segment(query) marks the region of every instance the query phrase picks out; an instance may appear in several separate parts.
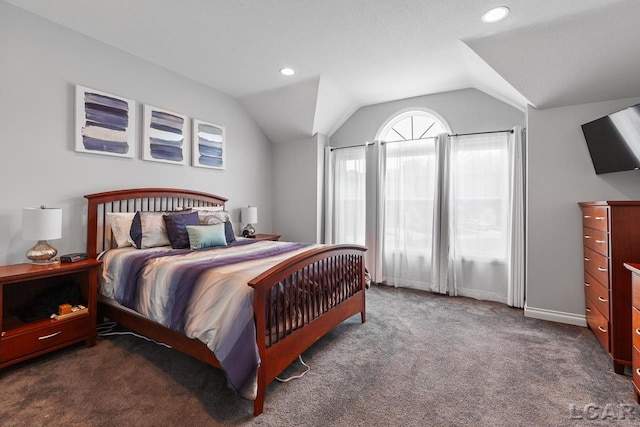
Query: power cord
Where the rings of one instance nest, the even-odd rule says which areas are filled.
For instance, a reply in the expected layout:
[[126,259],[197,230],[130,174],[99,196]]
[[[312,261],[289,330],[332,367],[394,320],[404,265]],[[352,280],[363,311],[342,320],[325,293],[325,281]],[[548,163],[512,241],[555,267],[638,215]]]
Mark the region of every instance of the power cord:
[[[101,324],[96,327],[97,335],[101,337],[121,335],[131,335],[136,337],[141,338],[154,343],[168,348],[172,348],[171,346],[161,342],[156,341],[145,336],[137,334],[133,332],[129,331],[112,331],[117,326],[117,322],[109,321]],[[306,364],[303,360],[301,355],[299,355],[299,359],[301,364],[306,368],[301,374],[282,379],[283,378],[276,377],[276,380],[285,383],[295,379],[299,379],[303,377],[306,373],[310,371],[310,366]]]
[[276,380],[285,383],[295,379],[299,379],[303,377],[310,369],[309,365],[306,364],[303,360],[301,355],[299,355],[299,359],[302,365],[306,367],[305,371],[298,375],[292,376],[288,378],[282,379],[276,376]]
[[172,348],[170,345],[160,342],[154,340],[142,335],[140,335],[130,331],[112,331],[117,326],[117,322],[109,321],[101,324],[96,327],[97,335],[101,337],[109,336],[122,335],[131,335],[136,337],[141,338],[154,343],[168,348]]

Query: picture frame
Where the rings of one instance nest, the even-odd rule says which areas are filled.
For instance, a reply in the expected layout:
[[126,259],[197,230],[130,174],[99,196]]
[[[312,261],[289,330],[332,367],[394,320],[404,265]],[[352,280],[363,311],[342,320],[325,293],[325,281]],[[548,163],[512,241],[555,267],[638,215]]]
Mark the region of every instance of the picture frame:
[[136,106],[135,101],[116,95],[79,85],[75,85],[75,136],[74,151],[82,153],[87,153],[128,158],[134,158],[136,154]]
[[192,123],[192,166],[204,168],[224,170],[226,166],[226,142],[225,127],[220,125],[193,118]]
[[153,106],[145,104],[143,110],[143,123],[142,156],[143,160],[160,162],[181,165],[186,165],[189,157],[189,147],[185,140],[185,132],[188,128],[188,117],[179,113]]

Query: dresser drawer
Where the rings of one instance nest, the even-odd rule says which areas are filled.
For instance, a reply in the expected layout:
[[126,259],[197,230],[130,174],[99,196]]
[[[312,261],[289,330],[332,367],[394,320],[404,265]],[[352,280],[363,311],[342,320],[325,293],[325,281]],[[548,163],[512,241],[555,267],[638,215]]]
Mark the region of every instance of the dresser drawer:
[[586,299],[586,319],[588,325],[608,353],[610,351],[609,338],[609,328],[607,319],[603,315],[593,304],[590,300]]
[[603,255],[598,253],[591,249],[584,247],[584,264],[586,272],[607,288],[609,288],[609,274],[608,270],[609,258]]
[[89,314],[66,320],[54,321],[47,325],[40,328],[26,330],[25,332],[21,332],[9,333],[3,337],[0,346],[0,362],[4,362],[33,353],[42,352],[72,340],[79,340],[90,335],[92,331],[92,326],[89,320]]
[[632,328],[633,344],[636,348],[640,348],[640,312],[637,308],[633,307],[632,310]]
[[634,386],[635,384],[636,389],[640,390],[640,350],[634,346],[632,350],[632,379]]
[[609,289],[605,287],[595,280],[593,280],[589,274],[585,272],[585,298],[591,301],[591,305],[597,308],[608,321],[609,319]]
[[585,207],[582,209],[583,217],[583,226],[599,230],[606,231],[608,230],[608,207],[595,207]]
[[608,232],[585,227],[583,229],[583,242],[585,246],[605,256],[609,256],[608,245]]
[[632,282],[632,306],[637,308],[640,309],[640,277],[638,277],[634,274],[633,273]]

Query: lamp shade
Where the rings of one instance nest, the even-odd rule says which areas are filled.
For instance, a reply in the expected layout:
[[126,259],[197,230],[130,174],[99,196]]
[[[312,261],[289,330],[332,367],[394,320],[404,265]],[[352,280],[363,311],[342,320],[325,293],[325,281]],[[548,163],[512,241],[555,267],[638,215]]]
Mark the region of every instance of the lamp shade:
[[62,238],[62,208],[51,208],[41,207],[39,208],[24,208],[22,212],[22,231],[23,239],[28,240],[50,240]]
[[254,224],[258,222],[258,218],[257,207],[252,207],[250,206],[245,208],[241,208],[241,222],[247,224]]

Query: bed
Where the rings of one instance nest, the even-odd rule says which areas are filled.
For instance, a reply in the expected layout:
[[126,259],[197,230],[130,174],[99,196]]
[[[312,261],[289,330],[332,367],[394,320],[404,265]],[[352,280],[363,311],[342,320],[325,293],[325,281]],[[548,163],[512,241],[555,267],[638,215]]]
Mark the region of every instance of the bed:
[[[243,257],[229,268],[240,273],[237,278],[226,270],[225,275],[241,281],[240,293],[250,300],[249,315],[251,319],[246,329],[238,333],[245,337],[250,334],[251,346],[247,356],[227,351],[224,357],[216,357],[210,341],[193,337],[193,320],[176,320],[177,314],[192,310],[174,309],[172,321],[153,320],[145,310],[136,311],[137,307],[146,305],[141,299],[129,305],[126,300],[118,299],[102,288],[98,299],[99,315],[154,340],[168,344],[174,349],[223,370],[230,381],[229,359],[251,359],[253,351],[257,362],[252,377],[254,385],[252,393],[236,389],[240,395],[254,400],[254,416],[263,412],[267,386],[292,362],[310,346],[341,322],[360,313],[361,323],[366,321],[364,247],[357,245],[305,245],[288,242],[251,242],[239,237],[228,247],[212,249],[211,253],[219,254],[206,261],[201,259],[209,249],[198,251],[182,250],[187,253],[174,254],[169,247],[152,248],[160,252],[166,249],[166,253],[142,257],[146,249],[120,248],[114,236],[113,215],[150,215],[180,211],[225,210],[226,198],[197,191],[166,188],[136,188],[85,195],[88,202],[87,223],[87,251],[92,258],[113,259],[112,264],[117,266],[117,252],[122,252],[122,257],[128,256],[155,260],[143,262],[176,265],[177,256],[197,258],[197,265],[210,265],[211,269],[199,268],[209,274],[224,258],[235,259],[231,252],[244,253],[240,247],[245,246],[255,253],[250,258],[267,256],[259,266],[248,268]],[[201,290],[202,276],[198,276],[198,284],[191,287]],[[139,269],[136,277],[147,276],[153,278],[154,274],[141,274]],[[206,298],[191,298],[201,305]],[[142,295],[146,293],[141,288],[132,292]],[[256,273],[255,277],[246,277],[248,271]],[[183,271],[194,272],[193,266]],[[231,324],[242,324],[241,320],[235,321]],[[130,265],[144,265],[133,261]]]

